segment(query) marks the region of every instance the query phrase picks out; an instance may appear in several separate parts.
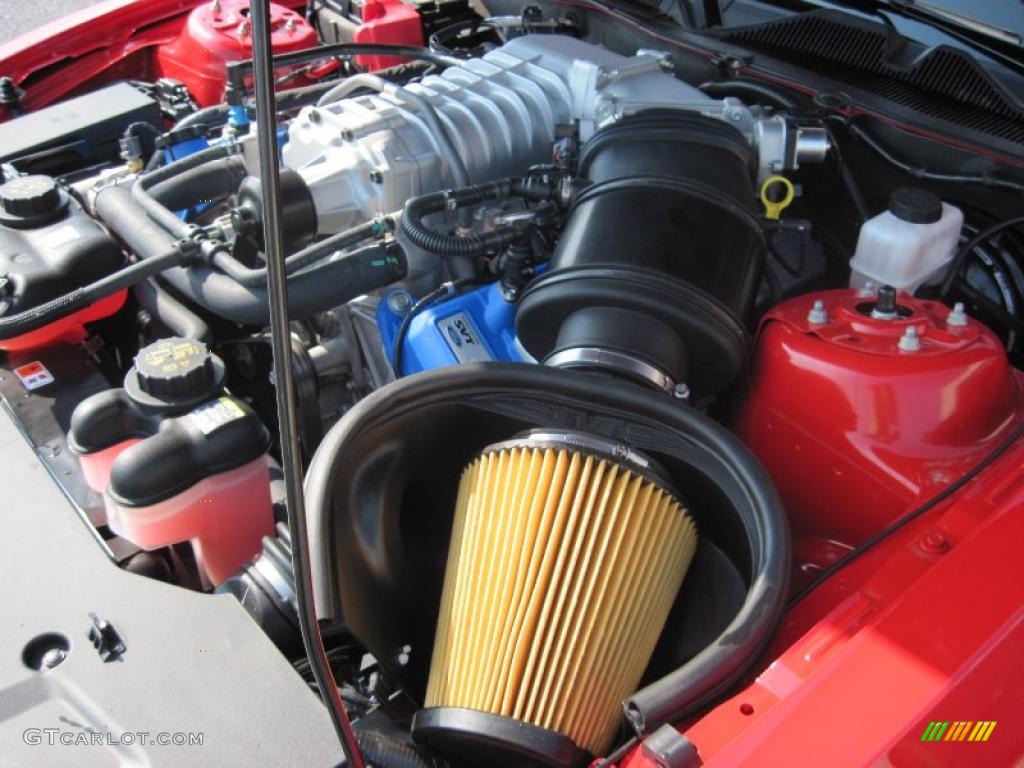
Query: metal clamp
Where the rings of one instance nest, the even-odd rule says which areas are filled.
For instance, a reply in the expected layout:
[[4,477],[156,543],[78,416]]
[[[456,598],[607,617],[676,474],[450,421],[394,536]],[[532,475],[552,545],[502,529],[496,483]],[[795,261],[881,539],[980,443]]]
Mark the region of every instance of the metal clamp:
[[591,367],[606,369],[649,384],[669,394],[675,394],[676,382],[666,373],[650,363],[623,352],[593,347],[579,347],[556,352],[545,359],[544,364],[551,367],[562,368]]

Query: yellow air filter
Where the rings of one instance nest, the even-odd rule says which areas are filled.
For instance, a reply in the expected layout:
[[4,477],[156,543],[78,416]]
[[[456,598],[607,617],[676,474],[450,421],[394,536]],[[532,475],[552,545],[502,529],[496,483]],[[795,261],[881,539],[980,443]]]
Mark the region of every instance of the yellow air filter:
[[[548,764],[565,764],[605,753],[621,720],[621,701],[636,690],[695,551],[697,534],[690,516],[650,460],[619,445],[585,435],[546,432],[489,447],[464,470],[460,484],[424,710],[417,715],[417,731],[429,731],[425,741],[451,727],[473,742],[524,749]],[[574,757],[552,755],[569,738]]]

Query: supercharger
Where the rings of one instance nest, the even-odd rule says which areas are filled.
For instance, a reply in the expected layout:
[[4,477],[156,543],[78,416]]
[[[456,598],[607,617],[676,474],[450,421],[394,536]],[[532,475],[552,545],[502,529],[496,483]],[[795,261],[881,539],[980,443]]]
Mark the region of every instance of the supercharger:
[[[290,124],[283,152],[284,164],[300,173],[312,193],[321,235],[336,232],[374,216],[400,210],[407,199],[426,192],[458,186],[455,164],[445,145],[454,151],[470,184],[522,173],[535,164],[551,162],[553,143],[562,130],[576,132],[583,143],[600,128],[637,112],[653,109],[687,109],[722,120],[740,130],[756,152],[759,179],[823,159],[828,150],[828,137],[820,127],[800,127],[787,116],[753,112],[736,98],[713,99],[665,71],[666,53],[642,50],[632,58],[565,36],[534,35],[517,38],[479,58],[465,60],[404,87],[384,83],[367,93],[333,99],[351,89],[345,87],[317,105],[303,109]],[[373,82],[372,78],[351,83],[358,86]]]

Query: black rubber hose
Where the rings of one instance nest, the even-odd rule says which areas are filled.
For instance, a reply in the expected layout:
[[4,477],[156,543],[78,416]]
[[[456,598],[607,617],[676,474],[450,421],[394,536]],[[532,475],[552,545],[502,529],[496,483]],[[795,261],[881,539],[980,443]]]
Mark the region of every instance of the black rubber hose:
[[730,96],[734,96],[746,101],[754,101],[760,103],[768,103],[777,108],[785,110],[794,110],[797,106],[796,101],[777,89],[755,80],[743,78],[734,78],[726,80],[706,82],[698,86],[699,90],[713,98],[722,98]]
[[870,149],[889,165],[919,180],[958,184],[975,184],[995,189],[1002,189],[1017,193],[1024,192],[1024,182],[1020,182],[986,175],[940,172],[909,164],[898,157],[867,131],[846,117],[839,115],[830,115],[828,119],[842,124],[850,134]]
[[205,149],[144,174],[140,176],[132,188],[132,195],[136,203],[143,208],[149,217],[177,239],[190,237],[193,227],[153,197],[149,190],[176,177],[213,161],[239,154],[241,149],[235,144],[223,144]]
[[209,161],[179,173],[164,181],[154,184],[147,191],[151,198],[171,211],[187,210],[199,203],[206,203],[220,200],[237,192],[239,184],[247,176],[244,159],[241,155],[234,155]]
[[155,278],[151,278],[136,285],[134,291],[137,300],[142,308],[146,310],[152,318],[156,320],[179,337],[194,339],[205,342],[212,342],[212,334],[208,324],[191,310],[160,286]]
[[202,125],[210,127],[221,125],[226,122],[230,113],[230,107],[225,102],[200,109],[186,116],[176,123],[174,127],[176,131],[185,128],[197,125]]
[[161,148],[157,148],[147,162],[145,167],[145,171],[151,171],[156,169],[163,165],[165,151]]
[[192,255],[174,246],[146,260],[131,264],[99,280],[39,305],[16,314],[0,318],[0,339],[9,339],[38,329],[58,319],[80,310],[123,289],[133,286],[161,272],[182,265]]
[[444,764],[436,760],[427,758],[414,747],[410,745],[373,731],[357,730],[355,734],[357,743],[366,762],[378,768],[439,768]]
[[[273,66],[278,67],[305,63],[323,59],[367,55],[388,56],[423,62],[442,67],[446,67],[459,62],[459,60],[430,50],[420,46],[398,45],[379,43],[334,43],[300,51],[278,54],[273,57]],[[240,101],[242,93],[245,89],[245,79],[253,72],[253,60],[245,60],[230,62],[227,67],[229,101]]]
[[1024,216],[1017,216],[999,222],[977,233],[963,246],[959,249],[952,261],[938,295],[944,300],[948,300],[952,292],[956,279],[976,247],[1000,232],[1015,226],[1024,225]]
[[[290,275],[347,248],[354,246],[371,238],[394,230],[391,218],[383,217],[333,235],[319,242],[312,244],[288,257],[285,261],[286,273]],[[218,249],[213,256],[212,263],[235,281],[247,287],[259,287],[265,285],[267,280],[267,271],[265,267],[256,269],[247,267],[239,262],[225,249]]]
[[423,221],[426,216],[440,212],[460,209],[489,201],[502,200],[514,196],[521,196],[537,201],[551,198],[551,193],[545,186],[525,184],[521,179],[513,178],[464,188],[431,193],[410,199],[406,204],[401,221],[402,233],[416,246],[431,253],[447,257],[472,257],[481,256],[490,251],[507,247],[520,235],[519,230],[510,226],[497,228],[486,233],[456,236],[439,233],[427,226]]
[[[356,297],[404,279],[407,271],[405,256],[397,246],[372,246],[292,276],[289,281],[291,319],[298,320],[340,305]],[[266,286],[245,287],[208,264],[199,262],[186,269],[178,268],[167,271],[163,277],[180,295],[219,316],[242,325],[265,327],[269,320]],[[150,219],[125,186],[113,186],[101,189],[94,201],[95,213],[143,260],[156,255],[174,244],[175,239]]]

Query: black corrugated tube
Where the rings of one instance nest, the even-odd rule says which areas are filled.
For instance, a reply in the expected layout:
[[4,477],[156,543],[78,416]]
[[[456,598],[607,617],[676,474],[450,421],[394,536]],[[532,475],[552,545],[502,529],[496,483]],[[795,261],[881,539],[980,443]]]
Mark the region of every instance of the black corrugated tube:
[[514,226],[499,227],[486,233],[460,236],[440,233],[427,226],[423,220],[427,215],[460,209],[486,202],[506,199],[510,197],[522,197],[535,201],[551,199],[554,193],[551,185],[538,179],[509,178],[480,185],[431,193],[410,199],[406,204],[401,221],[402,232],[414,245],[431,253],[447,257],[475,257],[509,246],[522,233]]

